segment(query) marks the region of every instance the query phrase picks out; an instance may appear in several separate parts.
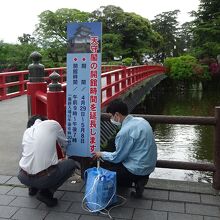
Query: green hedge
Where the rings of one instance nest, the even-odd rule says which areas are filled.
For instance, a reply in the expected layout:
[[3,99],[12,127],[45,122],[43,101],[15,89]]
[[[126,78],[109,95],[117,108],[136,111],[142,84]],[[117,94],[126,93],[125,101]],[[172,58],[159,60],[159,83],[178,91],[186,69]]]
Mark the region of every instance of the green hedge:
[[208,71],[208,66],[199,64],[196,58],[192,56],[188,55],[183,56],[170,58],[165,59],[165,60],[164,64],[167,69],[167,73],[168,75],[171,79],[182,80],[206,80],[211,79],[211,77]]

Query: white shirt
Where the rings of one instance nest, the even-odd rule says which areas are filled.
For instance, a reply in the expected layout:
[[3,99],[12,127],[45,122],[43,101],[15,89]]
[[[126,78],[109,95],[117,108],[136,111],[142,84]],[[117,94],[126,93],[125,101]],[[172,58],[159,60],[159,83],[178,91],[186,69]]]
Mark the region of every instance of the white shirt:
[[21,159],[18,165],[24,170],[30,174],[35,174],[49,167],[58,163],[58,160],[56,148],[56,140],[61,146],[66,147],[67,143],[67,139],[61,126],[57,121],[52,120],[48,120],[42,121],[38,118],[33,125],[24,132],[22,143],[23,150]]

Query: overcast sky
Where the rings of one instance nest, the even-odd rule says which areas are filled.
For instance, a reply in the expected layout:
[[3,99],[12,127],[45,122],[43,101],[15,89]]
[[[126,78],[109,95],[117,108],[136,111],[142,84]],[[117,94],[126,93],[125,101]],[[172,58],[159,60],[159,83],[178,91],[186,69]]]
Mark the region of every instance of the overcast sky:
[[81,11],[91,12],[100,7],[100,6],[113,5],[121,7],[125,12],[134,12],[150,20],[154,19],[154,16],[162,12],[170,11],[178,9],[182,12],[179,15],[179,22],[182,23],[193,20],[189,16],[188,12],[198,9],[199,0],[2,0],[0,8],[0,40],[9,43],[16,43],[18,36],[22,36],[23,33],[32,34],[38,21],[38,16],[42,11],[48,10],[55,11],[60,8],[73,8],[78,9]]

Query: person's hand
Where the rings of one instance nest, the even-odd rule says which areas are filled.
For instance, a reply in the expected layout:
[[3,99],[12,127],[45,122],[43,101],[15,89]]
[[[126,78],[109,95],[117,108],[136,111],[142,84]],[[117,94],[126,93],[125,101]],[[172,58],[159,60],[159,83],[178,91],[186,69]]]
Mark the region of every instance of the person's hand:
[[101,152],[94,152],[92,153],[93,155],[93,160],[95,160],[101,158],[102,154]]

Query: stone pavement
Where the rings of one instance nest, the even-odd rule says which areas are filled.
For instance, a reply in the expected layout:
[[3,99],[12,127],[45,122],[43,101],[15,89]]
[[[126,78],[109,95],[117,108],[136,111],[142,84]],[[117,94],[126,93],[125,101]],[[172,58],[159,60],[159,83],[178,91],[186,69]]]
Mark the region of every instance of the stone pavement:
[[[220,196],[212,189],[210,184],[185,182],[181,181],[176,181],[153,179],[150,180],[145,190],[143,199],[135,199],[128,196],[129,190],[120,193],[127,199],[126,204],[111,210],[110,215],[116,220],[134,219],[141,220],[220,220]],[[34,197],[28,196],[27,189],[20,183],[16,177],[10,176],[0,175],[0,220],[4,219],[39,220],[43,219],[48,220],[96,220],[109,219],[109,218],[100,214],[94,214],[84,211],[81,207],[81,202],[84,195],[84,185],[80,178],[72,177],[54,194],[58,199],[58,206],[52,208],[48,208]]]

